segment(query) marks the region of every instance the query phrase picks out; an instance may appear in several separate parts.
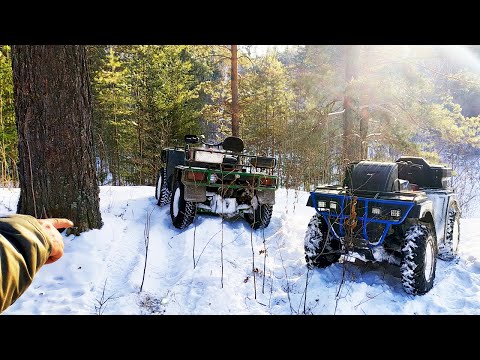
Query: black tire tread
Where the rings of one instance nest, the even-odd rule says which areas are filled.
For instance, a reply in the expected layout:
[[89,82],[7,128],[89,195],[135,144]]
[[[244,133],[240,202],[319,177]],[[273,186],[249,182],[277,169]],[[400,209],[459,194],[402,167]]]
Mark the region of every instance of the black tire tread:
[[308,225],[304,240],[305,258],[308,268],[313,269],[314,267],[323,268],[339,261],[340,253],[341,246],[339,241],[330,237],[327,238],[327,227],[321,215],[315,214],[311,219]]
[[273,205],[261,204],[254,211],[254,213],[245,213],[244,216],[245,219],[255,231],[260,228],[267,228],[271,220],[272,215],[273,211]]
[[413,295],[422,295],[428,292],[432,288],[435,277],[436,263],[436,255],[434,258],[433,272],[431,277],[429,280],[425,279],[424,271],[425,267],[425,255],[427,239],[431,233],[434,244],[432,245],[435,252],[437,251],[436,239],[433,230],[428,226],[421,224],[414,224],[406,231],[404,239],[404,245],[402,249],[402,259],[400,269],[402,277],[402,283],[406,292]]
[[[178,179],[174,186],[171,197],[170,204],[170,213],[173,225],[179,229],[183,229],[192,224],[195,218],[196,214],[196,203],[184,200],[184,186]],[[178,215],[174,218],[173,211],[174,195],[178,187],[180,187],[179,211]]]
[[159,172],[159,175],[161,175],[162,183],[160,190],[160,194],[157,194],[158,182],[160,178],[160,176],[157,177],[156,196],[157,200],[158,198],[157,205],[159,206],[163,206],[167,204],[171,201],[172,192],[170,190],[167,185],[166,174],[166,170],[165,168],[161,168]]

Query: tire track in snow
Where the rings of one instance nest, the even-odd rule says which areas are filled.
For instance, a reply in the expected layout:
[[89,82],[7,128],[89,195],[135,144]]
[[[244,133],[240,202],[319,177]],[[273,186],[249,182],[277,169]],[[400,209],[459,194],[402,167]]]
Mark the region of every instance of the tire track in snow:
[[143,292],[141,299],[147,298],[152,299],[156,306],[150,307],[148,305],[143,307],[142,311],[148,313],[165,313],[166,305],[171,301],[175,304],[175,296],[177,284],[182,282],[183,277],[190,267],[193,267],[192,263],[188,264],[188,260],[186,252],[186,243],[185,239],[193,231],[191,226],[183,230],[179,230],[173,227],[170,216],[169,205],[158,207],[156,198],[152,197],[150,202],[155,208],[151,218],[149,251]]
[[95,304],[94,309],[99,306],[98,301],[102,300],[102,293],[105,287],[105,297],[113,296],[105,305],[105,314],[127,314],[132,302],[136,302],[140,284],[136,270],[143,264],[142,259],[145,253],[144,236],[144,229],[147,215],[144,209],[152,208],[144,205],[147,198],[139,198],[135,196],[135,190],[141,191],[141,189],[130,188],[131,192],[126,196],[113,188],[114,198],[109,200],[109,207],[114,209],[115,202],[125,202],[125,206],[121,208],[121,212],[117,213],[104,212],[102,215],[108,223],[110,228],[104,230],[108,237],[111,233],[110,247],[104,259],[104,264],[103,274],[95,285]]

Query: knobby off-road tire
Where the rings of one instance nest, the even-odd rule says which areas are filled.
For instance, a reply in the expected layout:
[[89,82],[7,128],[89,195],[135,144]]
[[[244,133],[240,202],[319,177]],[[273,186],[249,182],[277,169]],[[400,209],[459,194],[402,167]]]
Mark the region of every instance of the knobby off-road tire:
[[312,269],[315,267],[324,268],[339,261],[340,255],[341,245],[339,241],[327,235],[328,231],[328,227],[321,215],[315,214],[311,219],[308,225],[304,240],[305,257],[308,269]]
[[166,205],[170,202],[172,194],[170,190],[167,185],[166,170],[167,169],[161,168],[158,174],[156,184],[156,189],[155,196],[158,201],[157,200],[157,205],[160,206]]
[[437,246],[436,237],[432,225],[415,224],[410,227],[405,234],[404,243],[402,250],[401,272],[403,285],[406,292],[415,295],[422,295],[428,292],[433,286],[436,268]]
[[271,220],[273,209],[273,205],[262,204],[258,204],[257,208],[253,210],[253,213],[245,213],[244,216],[245,220],[249,223],[251,227],[255,230],[268,227]]
[[173,225],[179,229],[183,229],[189,225],[193,223],[196,213],[196,203],[184,200],[184,186],[181,181],[177,180],[174,185],[170,203],[170,213]]
[[439,245],[439,252],[438,257],[443,260],[450,261],[454,259],[457,255],[460,238],[460,212],[457,203],[453,203],[449,210],[448,210],[446,222],[446,229],[445,242]]

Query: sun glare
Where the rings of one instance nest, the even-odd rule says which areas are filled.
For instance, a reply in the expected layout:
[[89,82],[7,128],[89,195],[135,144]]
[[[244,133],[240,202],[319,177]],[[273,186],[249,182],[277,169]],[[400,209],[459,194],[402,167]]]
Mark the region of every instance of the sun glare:
[[442,45],[437,47],[441,51],[453,62],[457,65],[464,66],[475,72],[480,73],[480,59],[471,49],[464,45]]

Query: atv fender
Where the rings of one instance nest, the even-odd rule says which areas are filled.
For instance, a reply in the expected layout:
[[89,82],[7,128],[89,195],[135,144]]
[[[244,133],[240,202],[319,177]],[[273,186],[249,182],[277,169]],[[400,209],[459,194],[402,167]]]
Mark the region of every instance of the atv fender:
[[408,218],[422,219],[423,218],[427,216],[427,214],[428,214],[432,215],[434,212],[433,208],[433,204],[431,200],[427,200],[422,202],[415,205],[410,212],[408,216]]

